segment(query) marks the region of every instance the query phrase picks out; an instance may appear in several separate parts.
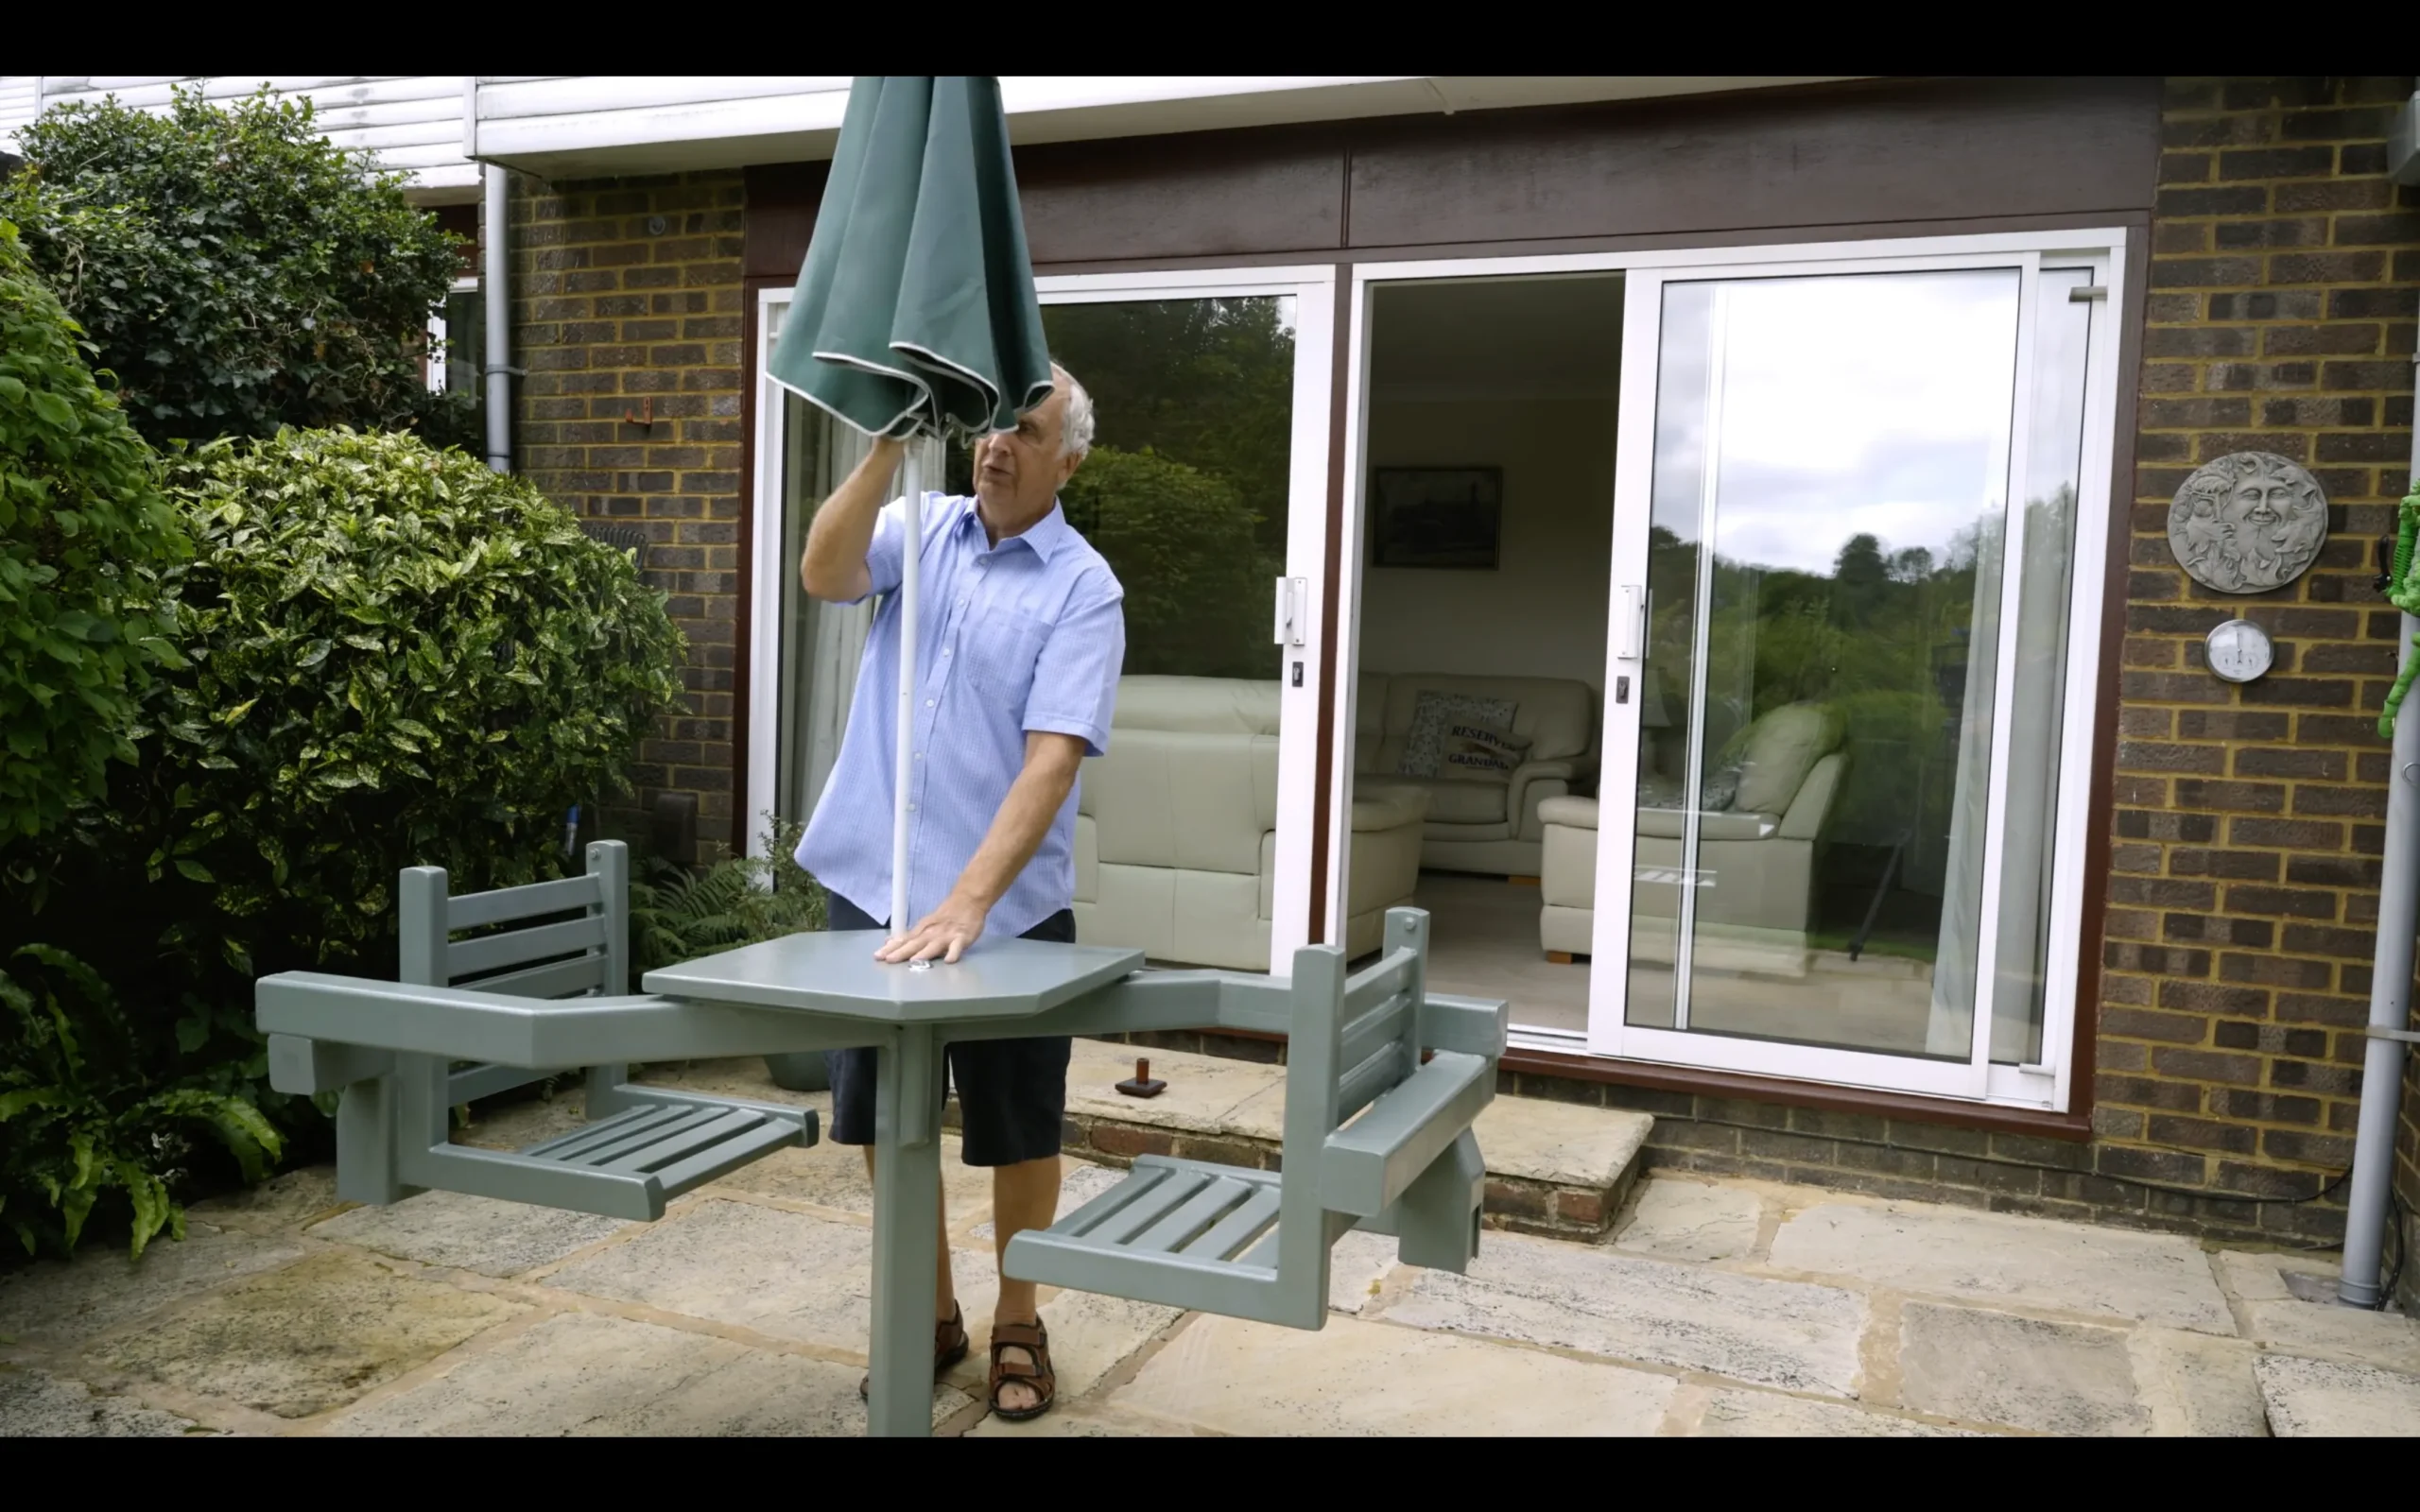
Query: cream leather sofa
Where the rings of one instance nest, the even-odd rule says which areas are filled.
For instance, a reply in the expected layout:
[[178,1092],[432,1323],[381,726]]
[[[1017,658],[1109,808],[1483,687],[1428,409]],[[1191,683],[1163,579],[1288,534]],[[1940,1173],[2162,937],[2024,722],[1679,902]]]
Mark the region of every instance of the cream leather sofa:
[[[1368,780],[1414,787],[1430,797],[1420,864],[1429,869],[1532,877],[1540,876],[1545,837],[1539,805],[1593,781],[1599,727],[1594,693],[1586,683],[1573,679],[1463,675],[1364,673],[1358,685],[1355,769]],[[1512,732],[1532,741],[1522,765],[1502,781],[1403,776],[1397,771],[1419,698],[1425,690],[1513,700]]]
[[[1140,949],[1154,961],[1259,971],[1270,969],[1274,874],[1280,694],[1275,682],[1139,675],[1121,679],[1108,753],[1083,765],[1076,834],[1076,917],[1080,941]],[[1348,878],[1346,946],[1355,957],[1379,947],[1385,909],[1409,903],[1417,884],[1426,795],[1416,786],[1378,782],[1357,782]]]
[[[1726,810],[1701,814],[1695,961],[1722,969],[1796,973],[1805,970],[1806,936],[1811,918],[1813,848],[1847,770],[1838,728],[1811,705],[1789,705],[1768,715],[1750,732],[1737,797]],[[1544,833],[1540,936],[1543,949],[1557,958],[1592,954],[1597,884],[1599,801],[1560,796],[1542,804]],[[1685,812],[1680,808],[1624,804],[1616,818],[1637,824],[1630,954],[1637,961],[1669,965],[1675,953]]]

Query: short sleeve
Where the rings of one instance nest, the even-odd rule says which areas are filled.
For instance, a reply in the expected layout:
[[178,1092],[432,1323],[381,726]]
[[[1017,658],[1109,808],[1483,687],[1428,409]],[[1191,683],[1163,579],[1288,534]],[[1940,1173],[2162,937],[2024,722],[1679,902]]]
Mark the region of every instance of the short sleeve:
[[1090,757],[1106,753],[1125,647],[1122,591],[1103,575],[1089,576],[1072,602],[1057,620],[1038,657],[1023,723],[1025,731],[1071,735],[1083,739]]

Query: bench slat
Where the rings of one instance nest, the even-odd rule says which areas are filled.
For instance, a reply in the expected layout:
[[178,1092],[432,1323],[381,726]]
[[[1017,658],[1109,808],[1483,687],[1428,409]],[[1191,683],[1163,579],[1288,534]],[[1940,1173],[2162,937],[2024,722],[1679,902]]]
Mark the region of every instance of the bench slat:
[[713,1180],[782,1146],[806,1143],[800,1128],[778,1120],[765,1119],[752,1128],[723,1140],[661,1168],[654,1174],[668,1196],[677,1196],[704,1182]]
[[1098,1196],[1082,1205],[1051,1228],[1071,1237],[1086,1237],[1097,1227],[1133,1201],[1150,1192],[1156,1183],[1167,1178],[1167,1171],[1161,1167],[1147,1168],[1138,1164],[1131,1175]]
[[1340,1017],[1347,1019],[1408,989],[1420,960],[1417,953],[1409,950],[1398,950],[1352,978],[1346,984]]
[[683,1115],[688,1109],[662,1105],[651,1105],[627,1111],[524,1149],[521,1153],[537,1158],[571,1161],[579,1160],[585,1152],[618,1140],[633,1130],[661,1126]]
[[574,1157],[579,1163],[610,1169],[616,1168],[622,1158],[669,1140],[684,1136],[715,1121],[719,1115],[715,1109],[698,1108],[676,1110],[674,1116],[644,1130],[634,1129],[618,1137],[590,1146]]
[[1381,1044],[1369,1056],[1341,1077],[1339,1084],[1339,1120],[1349,1119],[1380,1095],[1405,1079],[1408,1073],[1402,1045],[1397,1041]]
[[458,980],[450,984],[474,989],[538,999],[551,1000],[601,989],[605,982],[606,957],[598,953],[521,969],[468,982]]
[[1140,1233],[1128,1246],[1135,1251],[1155,1253],[1175,1250],[1249,1197],[1253,1189],[1235,1179],[1223,1177],[1211,1179],[1184,1203]]
[[606,920],[599,915],[449,944],[446,956],[449,980],[585,950],[599,949],[607,944]]
[[1325,1210],[1363,1217],[1374,1216],[1396,1200],[1435,1158],[1457,1140],[1493,1095],[1489,1063],[1481,1057],[1441,1052],[1352,1126],[1331,1134],[1318,1159],[1320,1202]]
[[462,930],[516,919],[601,905],[605,902],[600,880],[593,873],[546,882],[449,898],[446,910],[448,930]]
[[1122,1246],[1136,1233],[1208,1185],[1213,1177],[1200,1171],[1177,1170],[1152,1184],[1151,1188],[1082,1236],[1087,1242],[1103,1246]]
[[596,1161],[605,1169],[652,1173],[700,1153],[764,1122],[759,1115],[734,1109],[717,1113],[700,1108],[710,1116],[674,1130],[660,1139],[649,1142],[616,1158]]
[[1276,1221],[1280,1205],[1280,1189],[1275,1185],[1260,1185],[1246,1201],[1184,1246],[1180,1253],[1192,1258],[1230,1260],[1248,1246]]
[[1337,1064],[1345,1067],[1358,1067],[1374,1053],[1389,1041],[1399,1040],[1408,1026],[1408,1019],[1416,1009],[1407,995],[1399,994],[1346,1025],[1340,1036],[1340,1049]]

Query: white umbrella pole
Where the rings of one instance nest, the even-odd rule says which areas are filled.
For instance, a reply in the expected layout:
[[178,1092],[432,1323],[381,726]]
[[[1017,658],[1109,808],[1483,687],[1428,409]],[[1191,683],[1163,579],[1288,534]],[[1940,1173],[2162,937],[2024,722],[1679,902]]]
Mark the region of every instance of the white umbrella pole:
[[912,439],[905,455],[902,470],[905,508],[905,535],[901,589],[900,666],[896,722],[891,909],[889,933],[893,939],[905,935],[913,921],[908,916],[909,802],[914,759],[914,696],[917,683],[917,635],[920,597],[922,478],[918,450]]

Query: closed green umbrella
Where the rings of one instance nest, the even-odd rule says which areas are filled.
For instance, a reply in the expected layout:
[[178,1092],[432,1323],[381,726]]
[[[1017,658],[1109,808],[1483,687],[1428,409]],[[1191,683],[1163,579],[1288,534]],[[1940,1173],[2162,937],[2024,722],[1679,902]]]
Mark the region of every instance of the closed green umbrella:
[[[1052,382],[995,78],[885,77],[856,79],[809,249],[767,369],[775,381],[869,436],[970,438],[1015,427],[1017,416],[1047,399]],[[904,469],[908,546],[903,573],[891,932],[907,930],[907,814],[916,659],[922,482],[912,451]]]

